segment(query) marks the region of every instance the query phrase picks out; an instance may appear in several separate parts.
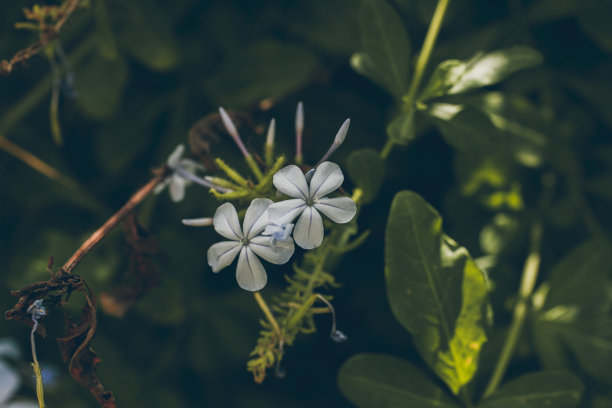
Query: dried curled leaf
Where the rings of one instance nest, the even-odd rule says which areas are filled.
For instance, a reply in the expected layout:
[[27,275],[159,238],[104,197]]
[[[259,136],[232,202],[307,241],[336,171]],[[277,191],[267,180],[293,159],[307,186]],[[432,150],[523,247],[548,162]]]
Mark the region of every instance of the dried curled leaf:
[[[10,292],[14,296],[20,297],[18,303],[5,314],[6,318],[19,321],[31,327],[33,323],[27,309],[35,300],[44,299],[47,307],[59,306],[60,307],[66,304],[72,292],[77,291],[82,293],[87,303],[83,309],[79,322],[75,322],[66,314],[66,336],[58,339],[63,360],[68,363],[69,372],[76,381],[89,389],[92,394],[103,408],[115,408],[116,404],[112,392],[105,391],[95,372],[96,365],[101,361],[89,346],[97,327],[96,308],[96,301],[94,293],[80,276],[68,273],[60,269],[47,281],[33,283],[17,291]],[[46,336],[46,332],[43,322],[39,323],[37,331],[41,336]]]
[[118,317],[123,317],[127,311],[129,311],[136,302],[159,284],[159,273],[150,258],[158,252],[158,244],[155,238],[146,231],[140,226],[132,212],[123,222],[123,228],[126,238],[130,259],[130,264],[125,283],[111,290],[100,295],[100,302],[104,311],[108,314]]

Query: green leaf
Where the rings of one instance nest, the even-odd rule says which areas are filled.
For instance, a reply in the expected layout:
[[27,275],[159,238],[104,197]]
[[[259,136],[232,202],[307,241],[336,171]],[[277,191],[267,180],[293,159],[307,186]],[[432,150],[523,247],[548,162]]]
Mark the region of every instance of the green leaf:
[[605,283],[608,275],[612,269],[612,251],[610,245],[604,240],[593,239],[581,245],[569,253],[553,268],[549,281],[549,290],[543,306],[544,312],[556,316],[557,312],[549,312],[554,308],[561,308],[578,309],[594,303],[600,303],[605,290]]
[[347,163],[347,170],[350,177],[357,186],[362,189],[363,193],[362,199],[364,204],[372,201],[377,195],[383,180],[385,171],[384,162],[380,157],[379,153],[372,149],[360,149],[350,154]]
[[567,359],[568,354],[565,345],[560,337],[558,331],[554,328],[555,324],[536,319],[532,319],[532,324],[531,329],[534,345],[541,363],[546,369],[553,370],[560,370],[567,369],[569,366]]
[[569,325],[558,325],[562,335],[578,361],[585,371],[595,378],[609,385],[612,385],[612,349],[612,319],[606,318]]
[[503,141],[503,134],[493,125],[488,117],[478,110],[461,105],[457,105],[444,103],[431,104],[427,112],[429,120],[438,128],[446,142],[456,148],[461,150],[494,149]]
[[582,28],[601,48],[609,53],[612,53],[612,28],[610,24],[612,20],[612,3],[608,1],[592,0],[587,0],[579,2],[578,15],[578,20]]
[[518,162],[527,167],[539,167],[545,159],[549,148],[549,141],[546,133],[555,124],[551,122],[544,108],[536,105],[522,95],[497,92],[488,92],[471,99],[476,107],[483,112],[497,129],[507,135],[507,144],[504,148],[512,153],[513,158]]
[[171,26],[164,10],[157,5],[159,3],[142,0],[132,0],[128,2],[122,2],[117,13],[117,19],[120,23],[119,34],[119,39],[135,59],[151,69],[157,71],[168,71],[173,69],[179,64],[178,42],[174,35],[174,30]]
[[78,100],[78,105],[85,114],[93,118],[101,120],[112,117],[117,110],[121,100],[128,75],[128,71],[125,63],[121,58],[113,59],[107,59],[95,53],[90,59],[77,67],[75,74],[75,86],[79,95]]
[[608,200],[612,200],[612,173],[607,173],[597,177],[587,183],[586,188],[589,192],[596,194]]
[[396,97],[400,97],[407,89],[408,76],[411,53],[411,44],[403,23],[400,17],[386,0],[364,0],[361,7],[360,24],[362,33],[363,49],[363,54],[358,54],[352,58],[351,63],[356,70],[373,80]]
[[414,113],[412,112],[402,112],[395,117],[389,124],[387,127],[387,134],[389,138],[398,144],[402,145],[406,145],[415,138],[416,134],[415,119]]
[[207,78],[204,83],[205,90],[218,104],[236,107],[243,107],[265,98],[278,98],[284,96],[300,87],[310,79],[320,64],[315,55],[303,48],[276,41],[267,40],[257,42],[241,52],[233,53],[231,58],[222,65],[216,74]]
[[462,61],[453,59],[441,62],[435,69],[429,81],[417,99],[419,101],[425,101],[429,99],[439,97],[448,94],[453,85],[457,83],[464,72],[466,68],[466,63]]
[[359,354],[348,360],[341,368],[338,375],[338,382],[340,390],[351,402],[361,408],[394,408],[398,407],[409,408],[458,408],[457,404],[441,389],[429,381],[424,373],[408,362],[399,358],[378,354]]
[[417,99],[421,101],[441,96],[463,93],[500,82],[515,72],[524,69],[534,67],[542,62],[542,56],[536,51],[531,48],[522,46],[517,46],[510,48],[499,50],[488,53],[478,53],[468,61],[452,60],[443,61],[437,66],[428,83],[421,94]]
[[580,380],[575,376],[569,373],[550,371],[546,372],[533,373],[522,376],[508,383],[502,387],[494,394],[479,405],[478,408],[540,408],[544,407],[565,408],[572,408],[578,406],[584,388]]
[[385,270],[389,300],[394,316],[411,332],[417,348],[427,363],[447,384],[455,394],[472,379],[477,369],[480,350],[485,341],[486,312],[488,307],[486,277],[477,267],[465,248],[459,246],[442,232],[442,220],[439,214],[415,192],[403,191],[394,196],[386,231]]

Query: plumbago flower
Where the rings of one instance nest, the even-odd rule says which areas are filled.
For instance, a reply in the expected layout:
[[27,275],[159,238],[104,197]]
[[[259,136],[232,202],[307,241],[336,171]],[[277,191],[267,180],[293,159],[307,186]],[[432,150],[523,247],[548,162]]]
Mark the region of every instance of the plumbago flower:
[[[185,195],[185,187],[193,181],[203,184],[201,179],[193,174],[198,170],[203,169],[203,166],[193,160],[183,157],[185,149],[184,145],[180,144],[176,148],[170,155],[167,160],[167,166],[173,171],[154,189],[155,195],[160,193],[168,186],[170,196],[173,202],[178,202],[182,201]],[[205,186],[212,187],[207,181]]]
[[207,253],[208,263],[215,273],[228,266],[239,256],[236,272],[236,279],[241,288],[251,291],[257,291],[263,288],[267,282],[267,276],[264,268],[258,256],[274,264],[284,264],[290,259],[294,252],[294,244],[292,238],[277,239],[261,234],[269,223],[267,210],[272,201],[264,198],[257,198],[252,201],[247,210],[244,218],[242,230],[240,226],[238,217],[235,207],[230,203],[226,203],[217,208],[213,220],[214,229],[224,237],[230,240],[217,243],[211,246]]
[[324,233],[322,218],[319,211],[336,223],[347,223],[356,215],[356,204],[350,197],[329,198],[325,196],[336,190],[342,183],[344,179],[343,173],[337,164],[326,161],[317,166],[310,180],[309,186],[305,176],[298,166],[294,165],[287,166],[277,172],[273,178],[273,183],[279,191],[293,198],[272,204],[268,208],[269,222],[281,226],[287,225],[299,216],[298,220],[293,231],[293,237],[297,245],[305,249],[312,249],[321,245]]

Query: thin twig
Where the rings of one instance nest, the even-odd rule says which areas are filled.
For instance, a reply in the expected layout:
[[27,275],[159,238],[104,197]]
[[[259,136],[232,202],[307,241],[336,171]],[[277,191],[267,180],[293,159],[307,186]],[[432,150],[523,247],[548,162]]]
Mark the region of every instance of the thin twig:
[[163,181],[166,175],[164,171],[157,171],[155,176],[145,185],[141,188],[125,203],[123,207],[112,216],[97,230],[91,235],[62,267],[62,271],[66,273],[70,273],[88,252],[92,249],[120,222],[139,204],[148,196],[159,183]]
[[40,173],[54,180],[73,188],[77,186],[76,180],[60,172],[31,153],[10,141],[9,139],[2,135],[0,135],[0,149],[5,151]]
[[9,60],[0,61],[0,74],[9,74],[12,72],[14,65],[25,62],[26,61],[41,51],[52,41],[59,36],[59,31],[79,5],[80,0],[65,0],[67,1],[58,7],[66,9],[54,25],[50,27],[46,27],[42,30],[38,40],[26,48],[19,51]]

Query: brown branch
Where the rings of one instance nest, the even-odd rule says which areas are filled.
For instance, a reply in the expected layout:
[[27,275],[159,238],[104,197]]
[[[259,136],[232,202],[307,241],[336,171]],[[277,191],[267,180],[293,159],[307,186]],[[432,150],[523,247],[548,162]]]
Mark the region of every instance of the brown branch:
[[61,270],[66,273],[70,273],[88,252],[96,246],[115,226],[134,210],[134,208],[144,200],[160,182],[162,182],[167,174],[167,169],[156,170],[153,178],[139,190],[125,203],[123,207],[112,216],[97,230],[91,235],[62,267]]
[[0,75],[7,75],[11,73],[15,65],[19,63],[23,63],[41,51],[58,36],[61,28],[76,9],[79,4],[80,0],[66,0],[66,2],[59,6],[58,14],[58,18],[55,24],[51,26],[42,26],[40,35],[38,40],[26,48],[19,51],[9,60],[4,60],[0,61]]

